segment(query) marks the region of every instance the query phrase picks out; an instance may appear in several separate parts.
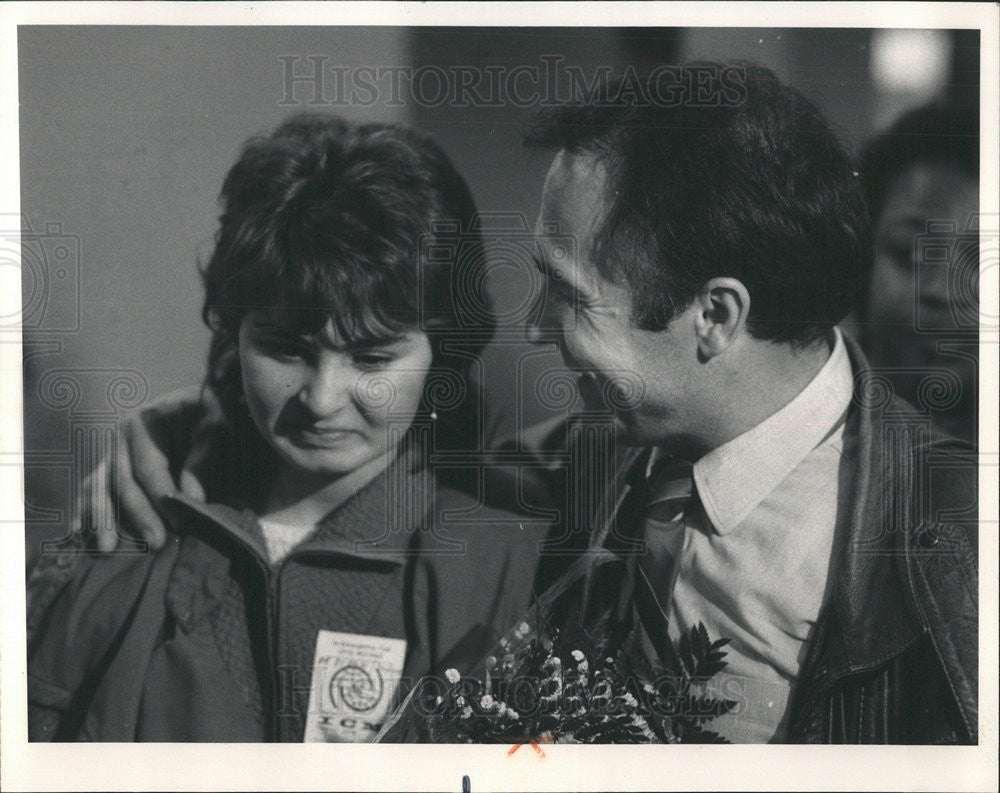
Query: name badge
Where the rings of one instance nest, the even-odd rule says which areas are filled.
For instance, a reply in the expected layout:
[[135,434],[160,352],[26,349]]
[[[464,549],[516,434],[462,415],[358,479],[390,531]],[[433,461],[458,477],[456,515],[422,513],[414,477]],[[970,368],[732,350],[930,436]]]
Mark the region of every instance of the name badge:
[[402,673],[407,643],[402,639],[319,630],[317,637],[313,672],[304,742],[368,742],[376,735],[394,699]]

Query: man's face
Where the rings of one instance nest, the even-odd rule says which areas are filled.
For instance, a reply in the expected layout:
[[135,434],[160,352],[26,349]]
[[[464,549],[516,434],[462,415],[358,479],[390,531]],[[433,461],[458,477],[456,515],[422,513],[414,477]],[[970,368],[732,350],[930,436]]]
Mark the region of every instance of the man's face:
[[[641,330],[632,323],[632,300],[628,286],[604,279],[593,261],[593,235],[601,222],[607,173],[592,157],[559,152],[547,174],[536,229],[538,263],[546,280],[547,298],[543,321],[532,332],[533,340],[556,340],[566,366],[579,374],[579,389],[588,410],[613,411],[618,437],[630,445],[681,443],[689,428],[696,389],[698,361],[693,309],[681,312],[665,330],[657,332]],[[575,240],[575,251],[566,249],[566,237]]]

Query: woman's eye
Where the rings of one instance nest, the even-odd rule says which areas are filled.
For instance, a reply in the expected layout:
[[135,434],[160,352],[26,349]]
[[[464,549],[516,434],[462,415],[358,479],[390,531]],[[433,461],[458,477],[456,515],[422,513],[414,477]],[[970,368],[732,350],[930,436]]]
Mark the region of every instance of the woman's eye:
[[308,346],[301,341],[297,339],[280,336],[261,336],[258,340],[259,345],[269,354],[285,358],[303,358],[307,356],[309,351]]
[[369,352],[367,353],[359,353],[354,356],[355,364],[367,368],[375,368],[386,365],[393,360],[392,355],[385,353],[381,353]]

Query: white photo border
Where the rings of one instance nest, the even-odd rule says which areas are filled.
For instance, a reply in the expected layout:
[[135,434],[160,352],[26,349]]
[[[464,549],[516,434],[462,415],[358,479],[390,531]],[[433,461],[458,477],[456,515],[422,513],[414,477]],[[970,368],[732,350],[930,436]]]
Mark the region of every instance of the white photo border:
[[[659,746],[545,746],[545,758],[525,749],[509,757],[505,746],[263,745],[211,744],[99,745],[27,743],[24,635],[24,535],[13,514],[4,514],[1,621],[0,771],[5,790],[461,790],[463,776],[470,776],[472,790],[628,790],[781,789],[822,790],[988,790],[997,788],[997,522],[998,484],[996,478],[998,406],[997,340],[984,334],[981,344],[981,454],[995,464],[981,467],[980,524],[989,528],[981,541],[980,684],[980,744],[975,747],[683,746],[665,751]],[[981,30],[981,212],[998,215],[998,70],[998,6],[985,3],[782,3],[401,3],[208,3],[14,2],[0,5],[0,134],[2,138],[2,211],[19,213],[17,25],[336,25],[593,26],[901,28],[972,28]],[[23,473],[15,463],[22,452],[20,347],[17,339],[0,344],[0,478],[5,512],[23,505]],[[997,295],[983,292],[984,310],[996,317]],[[20,294],[3,294],[0,300],[20,300]]]

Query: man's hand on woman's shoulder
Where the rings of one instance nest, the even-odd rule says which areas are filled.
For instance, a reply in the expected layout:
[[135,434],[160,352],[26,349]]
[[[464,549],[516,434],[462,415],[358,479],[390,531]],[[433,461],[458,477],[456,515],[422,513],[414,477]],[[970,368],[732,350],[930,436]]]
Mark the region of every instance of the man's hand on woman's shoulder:
[[221,410],[211,394],[199,386],[192,386],[168,394],[127,417],[121,426],[114,453],[100,461],[79,486],[73,523],[74,530],[85,533],[89,542],[102,552],[113,551],[124,536],[144,540],[154,548],[161,548],[166,538],[164,501],[167,497],[180,492],[193,499],[204,500],[206,464],[215,437],[222,423]]

